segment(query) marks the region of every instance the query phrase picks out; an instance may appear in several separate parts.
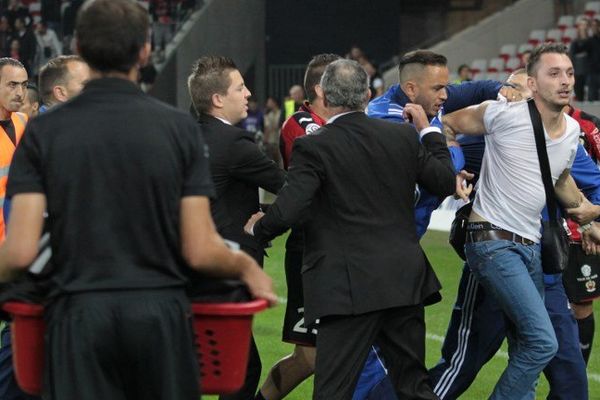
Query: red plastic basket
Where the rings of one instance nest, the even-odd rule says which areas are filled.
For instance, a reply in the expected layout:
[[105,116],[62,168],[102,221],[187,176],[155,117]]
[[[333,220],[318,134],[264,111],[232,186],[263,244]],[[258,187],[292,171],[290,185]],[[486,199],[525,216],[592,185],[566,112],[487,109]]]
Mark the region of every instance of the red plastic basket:
[[[253,315],[267,307],[266,300],[256,300],[245,303],[192,303],[193,323],[195,331],[202,392],[208,394],[225,394],[235,392],[241,388],[245,379]],[[45,323],[43,316],[44,306],[18,302],[6,302],[2,308],[12,316],[13,322],[11,327],[12,337],[13,362],[17,381],[22,390],[29,394],[36,395],[41,394],[44,360],[44,345]]]
[[263,300],[257,300],[245,303],[217,303],[213,304],[203,303],[192,304],[192,311],[194,315],[194,325],[200,370],[200,380],[202,393],[209,394],[223,394],[234,393],[242,387],[245,380],[253,315],[267,307],[267,302]]
[[13,358],[13,363],[17,382],[21,389],[25,392],[32,395],[39,395],[41,392],[44,361],[44,344],[45,322],[43,316],[44,308],[40,305],[17,302],[8,302],[3,305],[3,309],[12,315],[13,321],[11,328],[11,335]]

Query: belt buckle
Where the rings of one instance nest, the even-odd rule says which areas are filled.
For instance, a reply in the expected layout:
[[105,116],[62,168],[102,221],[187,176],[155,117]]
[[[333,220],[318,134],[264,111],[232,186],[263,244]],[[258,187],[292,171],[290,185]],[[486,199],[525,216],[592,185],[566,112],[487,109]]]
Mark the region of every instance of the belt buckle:
[[512,236],[512,241],[515,243],[522,244],[526,244],[524,243],[524,239],[522,236],[515,234],[517,233],[511,232]]

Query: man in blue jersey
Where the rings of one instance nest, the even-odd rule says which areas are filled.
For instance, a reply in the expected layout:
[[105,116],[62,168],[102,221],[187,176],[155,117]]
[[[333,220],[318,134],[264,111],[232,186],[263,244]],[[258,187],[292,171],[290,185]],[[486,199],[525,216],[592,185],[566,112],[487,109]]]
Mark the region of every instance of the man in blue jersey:
[[[368,106],[367,113],[371,117],[384,119],[399,123],[411,122],[419,132],[442,131],[441,117],[444,113],[453,111],[491,99],[496,99],[501,94],[513,101],[522,99],[520,93],[512,88],[495,81],[479,81],[448,85],[449,73],[445,56],[426,50],[419,50],[405,54],[401,59],[399,65],[399,84],[394,85],[383,95],[371,101]],[[426,192],[424,189],[417,187],[415,191],[415,216],[418,236],[422,237],[425,233],[433,211],[440,205],[443,200]],[[449,143],[449,149],[457,175],[457,196],[467,199],[472,187],[462,187],[463,178],[472,176],[462,171],[465,161],[460,147],[455,143]],[[380,361],[372,351],[357,386],[357,392],[369,387],[369,372],[378,377]],[[368,399],[394,399],[395,396],[387,379],[383,379],[368,395]],[[354,396],[354,400],[365,397]]]
[[[442,349],[442,357],[436,366],[430,370],[430,374],[435,393],[442,399],[456,399],[467,390],[482,367],[499,349],[506,335],[507,323],[499,306],[484,290],[471,273],[469,267],[465,263],[460,282],[457,297]],[[577,325],[569,306],[560,275],[544,275],[545,295],[544,302],[554,328],[559,346],[557,354],[543,371],[551,385],[548,399],[587,399],[588,395],[585,365],[578,343]],[[600,204],[600,172],[580,144],[570,173],[578,186],[592,203]],[[466,160],[465,169],[478,177],[485,147],[484,136],[465,136],[458,138]],[[514,71],[507,82],[528,97],[532,94],[526,84],[527,77],[525,69]]]
[[[444,113],[453,111],[488,100],[496,99],[499,93],[510,101],[521,100],[521,93],[496,81],[475,81],[448,85],[449,75],[446,56],[425,50],[418,50],[405,54],[401,59],[399,65],[399,84],[393,85],[385,94],[368,103],[367,113],[371,117],[386,119],[397,123],[412,122],[419,132],[442,131],[441,117]],[[415,214],[418,235],[421,236],[425,233],[433,211],[440,205],[442,200],[417,187]],[[456,171],[461,171],[464,165],[464,158],[459,146],[455,142],[448,145]],[[460,184],[464,175],[458,177],[457,194],[466,200],[470,191],[461,189]]]

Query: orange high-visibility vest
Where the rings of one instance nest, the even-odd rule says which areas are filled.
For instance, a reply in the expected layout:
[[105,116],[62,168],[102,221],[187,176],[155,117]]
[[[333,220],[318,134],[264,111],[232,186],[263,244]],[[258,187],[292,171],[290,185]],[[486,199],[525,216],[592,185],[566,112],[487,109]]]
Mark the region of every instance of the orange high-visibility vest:
[[[4,241],[5,237],[5,224],[3,212],[2,213],[5,198],[9,169],[16,147],[13,143],[5,130],[0,125],[0,243]],[[26,114],[15,112],[11,113],[11,119],[13,123],[15,132],[16,142],[18,144],[23,135],[28,118]]]

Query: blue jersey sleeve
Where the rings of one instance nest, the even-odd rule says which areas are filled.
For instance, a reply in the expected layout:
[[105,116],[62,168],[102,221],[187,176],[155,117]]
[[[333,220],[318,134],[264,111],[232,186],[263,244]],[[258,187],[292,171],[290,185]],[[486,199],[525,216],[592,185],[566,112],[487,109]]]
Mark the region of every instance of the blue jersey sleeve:
[[483,80],[481,81],[470,81],[459,84],[452,84],[447,86],[447,99],[444,105],[444,112],[449,113],[473,105],[479,104],[487,100],[495,100],[499,91],[503,84],[500,82],[489,80]]
[[389,97],[382,96],[373,100],[368,104],[366,112],[369,117],[388,120],[392,122],[401,123],[405,122],[403,115],[403,107],[390,101]]
[[594,204],[600,204],[600,171],[598,167],[586,152],[582,145],[579,145],[577,151],[575,159],[571,170],[571,174],[577,184],[578,188],[582,190],[587,198]]
[[456,173],[460,172],[464,168],[465,164],[465,158],[463,152],[461,148],[457,146],[449,146],[448,149],[449,150],[454,167]]
[[4,201],[3,208],[2,213],[3,211],[3,216],[5,223],[5,227],[7,226],[9,218],[11,207],[11,200],[8,198],[7,197]]

